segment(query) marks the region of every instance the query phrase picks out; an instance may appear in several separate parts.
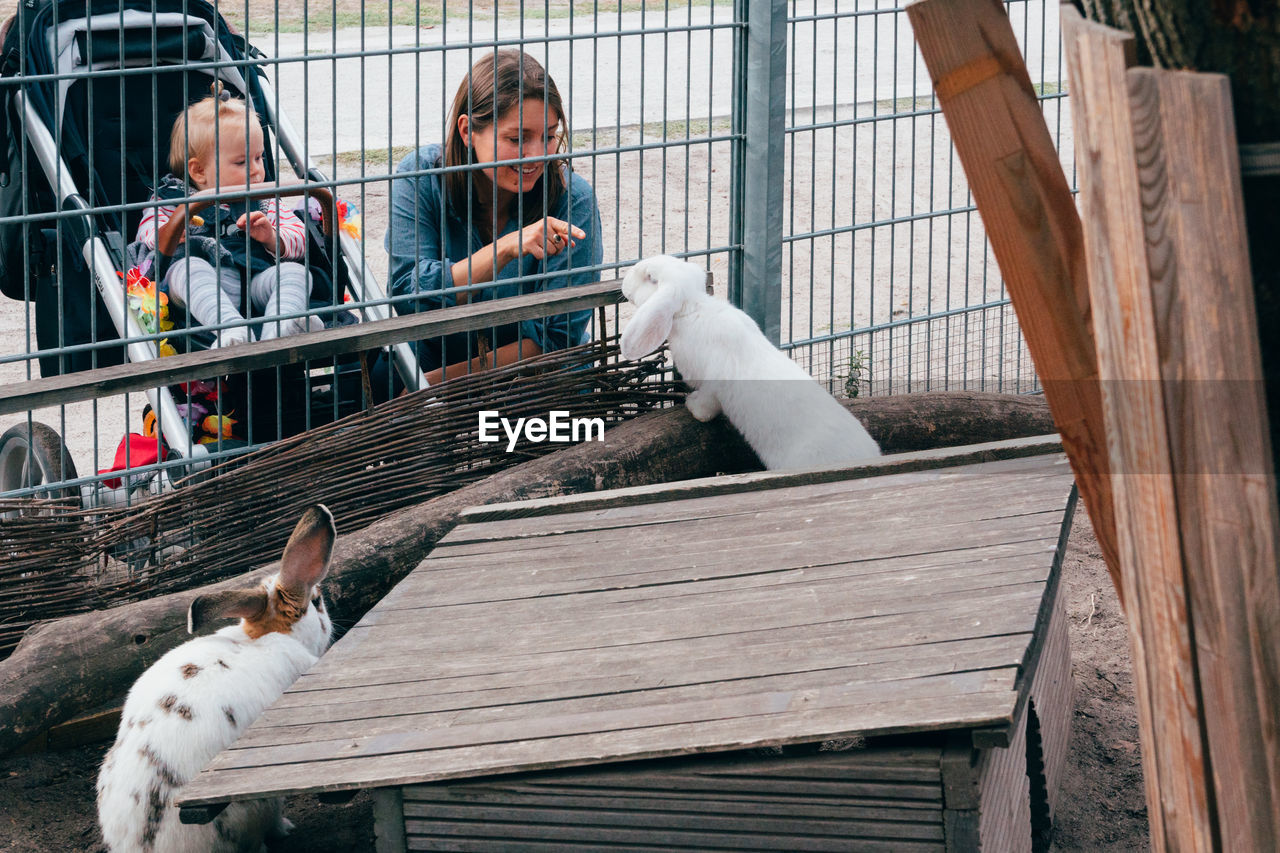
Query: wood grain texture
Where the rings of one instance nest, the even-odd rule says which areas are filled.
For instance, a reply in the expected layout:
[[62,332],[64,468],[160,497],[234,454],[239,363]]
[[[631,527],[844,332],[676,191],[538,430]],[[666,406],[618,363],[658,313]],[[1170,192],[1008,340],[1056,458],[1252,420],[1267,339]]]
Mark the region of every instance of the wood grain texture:
[[530,843],[571,845],[587,838],[612,850],[625,839],[666,849],[789,849],[794,850],[943,849],[938,747],[923,745],[914,747],[872,747],[804,756],[753,756],[744,754],[665,760],[404,788],[405,812],[411,845],[431,849],[468,843],[474,849],[527,849]]
[[921,0],[906,7],[912,26],[1022,329],[1120,600],[1127,594],[1121,584],[1110,477],[1080,219],[1002,3],[997,0]]
[[1066,612],[1062,597],[1058,596],[1053,604],[1049,624],[1044,633],[1044,640],[1039,667],[1033,679],[1030,692],[1032,707],[1039,724],[1047,806],[1051,815],[1056,812],[1061,782],[1067,766],[1073,707],[1073,683]]
[[[694,498],[689,512],[658,503],[649,507],[663,523],[626,522],[656,543],[665,525],[722,525],[725,537],[785,538],[810,550],[821,566],[769,579],[774,566],[757,560],[754,571],[702,576],[700,562],[718,551],[720,537],[677,536],[690,561],[672,561],[646,545],[622,571],[657,574],[649,582],[602,589],[594,582],[551,596],[540,594],[534,570],[552,587],[599,570],[603,557],[625,548],[625,537],[609,544],[625,508],[478,523],[428,558],[183,793],[191,805],[291,791],[376,787],[830,739],[857,734],[1011,726],[1035,663],[1029,659],[1046,589],[1052,589],[1071,472],[1058,455],[879,477],[893,526],[909,529],[915,542],[886,547],[889,528],[872,533],[876,490],[860,479],[845,484],[869,502],[863,511],[831,483],[769,491],[786,523],[767,524],[747,493],[722,495],[735,511],[716,513],[713,498]],[[449,569],[454,551],[495,544],[487,586],[469,585],[441,603],[466,572]],[[883,798],[911,780],[882,777],[865,783]],[[971,520],[952,526],[938,523],[943,512],[967,512]],[[502,579],[503,561],[513,560],[511,590]],[[539,524],[562,531],[551,537],[532,536]],[[1007,492],[1012,509],[1000,511],[1000,492]]]
[[1013,853],[1032,853],[1032,837],[1030,791],[1026,765],[1026,746],[1027,716],[1024,712],[1014,725],[1010,746],[1003,749],[986,749],[979,752],[975,772],[979,784],[978,829],[982,849]]
[[[1083,20],[1073,8],[1062,8],[1064,47],[1070,79],[1086,244],[1115,499],[1122,572],[1125,588],[1152,839],[1156,850],[1212,850],[1218,847],[1213,786],[1203,723],[1203,708],[1180,539],[1177,496],[1171,466],[1171,425],[1166,416],[1156,318],[1158,309],[1151,282],[1168,268],[1169,250],[1155,220],[1151,245],[1143,222],[1153,189],[1152,141],[1158,133],[1145,106],[1133,111],[1130,73],[1134,52],[1130,35]],[[1149,173],[1145,185],[1139,178],[1140,165]]]
[[715,497],[741,492],[759,494],[774,489],[825,483],[842,483],[854,479],[1006,459],[1043,455],[1061,450],[1061,443],[1057,436],[1034,436],[1007,440],[893,454],[844,468],[803,471],[761,471],[692,479],[592,494],[566,495],[543,499],[475,507],[466,511],[460,520],[468,522],[490,521],[505,518],[523,518],[589,510],[618,508],[634,515],[653,513],[646,504],[700,497]]
[[216,377],[384,347],[394,343],[417,340],[622,302],[620,281],[609,281],[450,307],[327,329],[303,335],[253,342],[238,347],[179,354],[146,362],[125,364],[16,383],[0,390],[0,415],[31,411],[39,408],[145,390],[179,382]]
[[1128,74],[1155,325],[1185,572],[1219,835],[1224,851],[1280,850],[1280,575],[1277,571],[1277,506],[1268,425],[1229,81],[1220,75],[1132,69]]

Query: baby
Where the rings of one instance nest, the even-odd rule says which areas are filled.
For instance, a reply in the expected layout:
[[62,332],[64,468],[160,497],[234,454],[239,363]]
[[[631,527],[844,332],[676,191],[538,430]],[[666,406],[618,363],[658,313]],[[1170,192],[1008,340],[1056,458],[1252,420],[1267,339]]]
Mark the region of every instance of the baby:
[[[239,310],[246,281],[253,315],[268,318],[306,311],[312,282],[303,264],[282,260],[304,258],[307,233],[301,220],[276,199],[217,204],[188,219],[186,231],[173,258],[157,257],[156,238],[175,212],[174,200],[188,197],[194,189],[234,190],[265,180],[262,127],[243,101],[215,84],[214,94],[190,106],[176,121],[170,139],[170,173],[162,179],[150,201],[161,203],[146,209],[129,256],[146,276],[154,263],[161,287],[201,325],[222,325],[245,319]],[[264,322],[259,338],[264,340],[324,327],[316,317],[304,317]],[[218,330],[213,346],[229,346],[250,340],[248,325]]]

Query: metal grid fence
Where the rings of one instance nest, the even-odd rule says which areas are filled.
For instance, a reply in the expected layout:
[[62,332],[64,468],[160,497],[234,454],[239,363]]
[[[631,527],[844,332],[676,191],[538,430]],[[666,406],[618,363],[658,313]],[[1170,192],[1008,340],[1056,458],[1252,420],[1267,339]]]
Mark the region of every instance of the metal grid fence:
[[[560,87],[570,128],[566,158],[595,191],[603,228],[602,259],[589,267],[605,279],[617,277],[637,258],[662,252],[686,256],[713,272],[718,293],[744,306],[779,344],[833,389],[862,394],[959,387],[1022,391],[1036,388],[1033,371],[900,6],[884,0],[582,0],[427,2],[345,0],[213,4],[253,48],[242,57],[187,61],[184,70],[262,72],[267,110],[277,123],[267,145],[281,168],[359,208],[363,228],[342,238],[341,253],[358,283],[352,302],[316,310],[324,318],[345,307],[364,321],[389,316],[408,300],[386,296],[389,186],[397,163],[416,147],[443,140],[450,101],[468,66],[497,47],[517,47],[537,58]],[[43,420],[63,437],[86,485],[109,466],[121,436],[138,431],[148,395],[134,393],[0,415],[0,429]],[[1061,100],[1056,5],[1045,0],[1009,0],[1008,7],[1062,151],[1072,148]],[[42,351],[36,335],[38,294],[27,284],[26,300],[0,299],[0,382],[17,389],[40,377],[36,358],[72,351],[57,344]],[[104,213],[138,214],[146,199],[107,200],[82,187],[87,211],[1,210],[0,228],[56,225],[59,242],[76,240],[74,224]],[[93,80],[97,92],[158,71],[143,61],[113,72],[82,62],[69,72],[0,79],[6,95],[61,81]],[[127,136],[120,123],[154,121],[161,83],[107,121],[89,104],[87,139]],[[106,352],[96,324],[87,353]],[[154,346],[163,336],[136,331],[133,340]],[[19,132],[32,129],[6,96]],[[56,291],[70,272],[65,261],[54,270]],[[613,328],[628,317],[625,306],[606,323]],[[94,223],[88,232],[112,246]]]
[[[802,0],[790,7],[787,22],[790,52],[787,85],[783,244],[781,344],[815,376],[877,394],[955,388],[1024,392],[1037,389],[1035,373],[982,228],[902,6],[883,0],[849,5]],[[1005,3],[1063,161],[1070,164],[1072,144],[1060,82],[1065,79],[1058,52],[1057,4],[1034,0],[1009,0]]]

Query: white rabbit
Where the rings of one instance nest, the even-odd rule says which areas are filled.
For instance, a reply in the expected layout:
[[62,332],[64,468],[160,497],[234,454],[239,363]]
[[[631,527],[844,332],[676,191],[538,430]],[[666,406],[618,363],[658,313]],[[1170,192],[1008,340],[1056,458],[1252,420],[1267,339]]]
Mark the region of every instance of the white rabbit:
[[329,648],[332,627],[318,585],[327,573],[335,532],[332,514],[320,504],[305,511],[284,550],[280,571],[256,587],[196,597],[187,612],[189,633],[213,618],[240,617],[240,623],[189,641],[164,655],[139,677],[127,696],[116,741],[105,757],[96,785],[99,822],[107,848],[115,853],[187,853],[265,849],[264,837],[286,834],[293,826],[281,815],[279,799],[232,803],[207,825],[182,825],[173,799],[181,789]]
[[881,454],[879,447],[860,422],[792,360],[771,344],[745,312],[704,292],[705,272],[693,264],[665,255],[642,260],[633,267],[623,281],[622,294],[638,308],[621,336],[622,356],[635,360],[659,348],[666,339],[675,365],[692,390],[685,404],[697,421],[709,421],[722,411],[769,469],[832,467]]

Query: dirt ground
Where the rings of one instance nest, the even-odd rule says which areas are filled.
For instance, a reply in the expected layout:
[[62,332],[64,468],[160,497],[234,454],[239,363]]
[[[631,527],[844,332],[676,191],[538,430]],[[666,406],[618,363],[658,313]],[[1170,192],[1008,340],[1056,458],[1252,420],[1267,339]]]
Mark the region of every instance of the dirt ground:
[[[1078,512],[1064,566],[1064,599],[1069,619],[1075,688],[1073,727],[1060,807],[1055,819],[1054,851],[1128,851],[1148,849],[1147,824],[1126,629],[1087,517]],[[94,815],[94,782],[107,742],[68,751],[12,757],[0,761],[0,851],[101,851]],[[290,798],[285,811],[298,827],[293,835],[271,846],[273,853],[373,850],[372,802],[366,793],[343,805],[323,805],[310,796]]]

